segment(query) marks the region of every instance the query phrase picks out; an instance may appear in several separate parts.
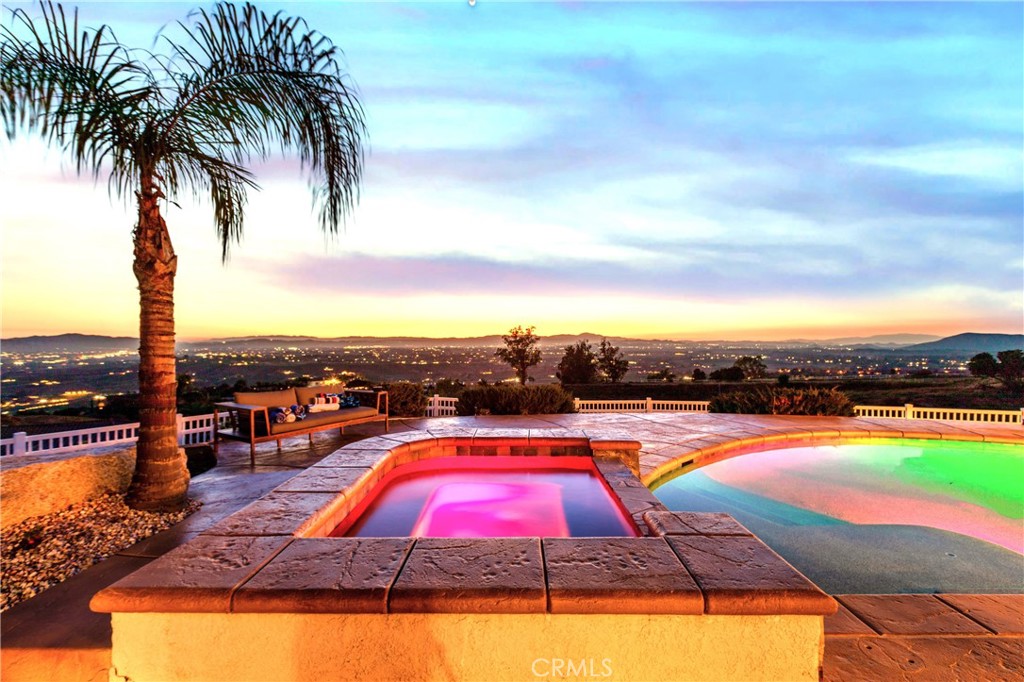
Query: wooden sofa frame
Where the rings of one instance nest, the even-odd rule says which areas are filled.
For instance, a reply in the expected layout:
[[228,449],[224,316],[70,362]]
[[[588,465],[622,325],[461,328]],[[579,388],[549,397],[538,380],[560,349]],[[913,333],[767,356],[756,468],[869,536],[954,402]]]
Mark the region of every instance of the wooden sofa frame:
[[[310,423],[308,427],[295,429],[284,433],[272,434],[269,414],[270,406],[223,402],[215,403],[213,415],[214,421],[214,452],[216,453],[221,439],[244,441],[250,444],[250,464],[255,465],[255,444],[276,440],[279,451],[282,439],[302,435],[307,435],[312,446],[312,433],[337,428],[343,435],[345,427],[360,424],[381,421],[385,423],[385,431],[389,431],[388,392],[368,389],[346,389],[338,393],[372,395],[376,396],[376,415],[345,419],[343,410],[338,412],[339,417],[337,421]],[[232,415],[232,427],[226,431],[220,428],[220,411],[230,411]],[[261,417],[267,435],[257,435],[257,420]],[[248,433],[244,432],[238,425],[244,421],[248,422]],[[240,419],[243,414],[248,419]]]

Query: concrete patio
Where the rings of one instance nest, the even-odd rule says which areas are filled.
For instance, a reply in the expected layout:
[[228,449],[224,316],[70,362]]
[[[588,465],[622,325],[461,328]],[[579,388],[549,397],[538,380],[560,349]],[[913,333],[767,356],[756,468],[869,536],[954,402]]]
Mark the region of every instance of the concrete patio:
[[[315,435],[312,448],[305,437],[286,440],[280,452],[270,443],[259,448],[255,467],[249,467],[247,445],[234,443],[222,445],[218,467],[192,480],[191,495],[204,504],[201,510],[173,528],[141,542],[4,613],[0,627],[3,680],[105,680],[110,662],[111,631],[109,615],[89,612],[88,603],[93,594],[206,529],[349,442],[383,433],[382,425],[364,425],[342,438],[333,432]],[[1018,679],[1024,671],[1024,595],[942,595],[837,595],[841,611],[826,619],[825,680],[910,679],[926,674],[928,680],[961,679]],[[777,442],[832,439],[842,437],[913,437],[1024,443],[1021,428],[886,419],[779,417],[666,413],[662,414],[608,414],[446,418],[392,421],[392,433],[441,427],[543,429],[563,427],[623,431],[642,442],[641,475],[647,484],[688,462],[724,456],[727,450]]]

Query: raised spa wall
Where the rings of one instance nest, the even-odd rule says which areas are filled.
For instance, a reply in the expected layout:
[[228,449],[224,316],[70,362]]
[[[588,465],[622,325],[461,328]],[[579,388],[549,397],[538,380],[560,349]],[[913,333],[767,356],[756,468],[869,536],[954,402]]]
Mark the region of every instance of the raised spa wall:
[[[767,680],[817,680],[823,651],[823,616],[834,612],[837,604],[727,514],[669,513],[637,477],[640,443],[624,435],[556,429],[467,429],[385,435],[349,444],[185,544],[98,593],[91,602],[92,610],[112,613],[113,642],[111,679],[151,680],[348,679],[548,679],[566,675],[614,679]],[[641,538],[325,538],[395,466],[435,456],[589,456],[641,533]]]

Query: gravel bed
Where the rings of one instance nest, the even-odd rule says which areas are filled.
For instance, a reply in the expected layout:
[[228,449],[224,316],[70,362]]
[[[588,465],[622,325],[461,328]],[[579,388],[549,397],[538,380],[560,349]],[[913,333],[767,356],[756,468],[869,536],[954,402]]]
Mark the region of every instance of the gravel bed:
[[157,513],[132,510],[125,504],[123,495],[112,494],[70,507],[60,512],[27,519],[0,532],[0,611],[5,610],[72,576],[107,557],[179,522],[201,507],[201,502],[190,500],[185,510],[169,513]]

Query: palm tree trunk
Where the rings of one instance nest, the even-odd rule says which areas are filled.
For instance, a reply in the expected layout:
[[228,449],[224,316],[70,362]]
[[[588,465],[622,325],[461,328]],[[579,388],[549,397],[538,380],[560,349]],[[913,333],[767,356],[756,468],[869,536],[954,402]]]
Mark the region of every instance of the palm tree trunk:
[[139,380],[140,424],[135,472],[128,492],[128,505],[136,509],[153,510],[179,510],[186,502],[189,480],[184,451],[177,444],[176,405],[176,382],[173,289],[177,263],[165,222],[160,213],[158,201],[163,196],[151,177],[143,175],[142,190],[138,195],[139,217],[134,236],[134,271],[140,291],[140,350]]

